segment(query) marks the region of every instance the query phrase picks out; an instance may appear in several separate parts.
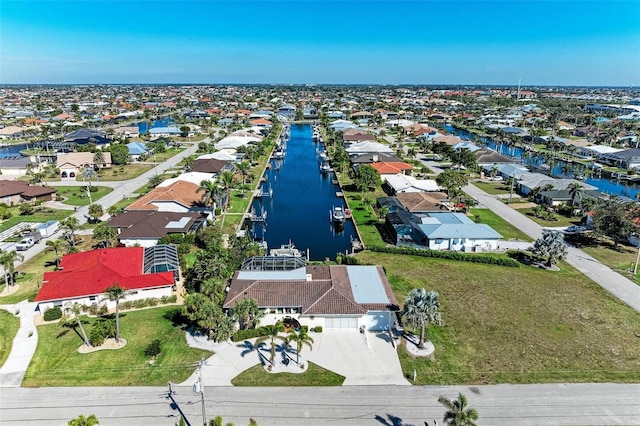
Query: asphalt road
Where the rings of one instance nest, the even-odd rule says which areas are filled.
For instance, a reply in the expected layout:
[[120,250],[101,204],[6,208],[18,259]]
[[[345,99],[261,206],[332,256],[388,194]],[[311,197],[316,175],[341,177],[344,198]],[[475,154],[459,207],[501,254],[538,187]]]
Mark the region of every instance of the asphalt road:
[[[479,411],[481,425],[640,425],[640,384],[551,384],[546,385],[516,385],[432,387],[384,386],[297,388],[206,388],[206,412],[208,419],[220,414],[226,422],[232,422],[239,426],[248,424],[249,418],[254,418],[260,426],[271,425],[388,425],[401,426],[432,424],[436,418],[441,426],[444,409],[437,401],[440,394],[454,399],[460,391],[466,395],[470,405]],[[82,414],[95,414],[103,425],[174,425],[182,412],[190,425],[202,425],[202,411],[199,395],[194,395],[190,387],[174,387],[173,403],[167,396],[168,387],[92,387],[88,388],[1,388],[0,409],[0,425],[66,425],[68,420]]]

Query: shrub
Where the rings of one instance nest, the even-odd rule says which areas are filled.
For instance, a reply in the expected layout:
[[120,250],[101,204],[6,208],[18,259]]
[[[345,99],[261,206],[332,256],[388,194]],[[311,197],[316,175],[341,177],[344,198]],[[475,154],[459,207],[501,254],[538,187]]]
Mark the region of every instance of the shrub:
[[474,254],[449,251],[443,251],[423,249],[419,249],[411,247],[400,247],[390,246],[386,247],[372,246],[369,250],[376,252],[418,256],[452,260],[476,263],[490,264],[511,267],[519,267],[520,263],[512,259],[504,257],[497,257],[486,255]]
[[45,311],[44,316],[44,320],[47,321],[51,321],[60,319],[62,316],[62,311],[60,307],[56,306]]
[[309,326],[307,325],[302,325],[301,328],[302,331],[307,332],[309,331]]
[[258,328],[256,329],[251,329],[239,330],[236,332],[231,336],[231,340],[234,342],[242,341],[244,340],[262,336],[262,331]]
[[121,303],[120,304],[120,309],[125,310],[132,309],[133,307],[133,301],[126,301]]
[[146,300],[147,306],[152,306],[150,307],[156,306],[159,304],[159,300],[156,298],[149,298],[147,299]]
[[182,255],[187,254],[191,251],[191,249],[192,245],[188,243],[181,243],[178,247],[177,252]]
[[315,326],[313,329],[313,331],[317,333],[321,333],[323,331],[323,327],[321,326]]
[[98,315],[106,315],[108,313],[108,309],[106,305],[101,305],[98,310]]
[[161,343],[160,339],[155,339],[145,348],[144,353],[146,356],[153,357],[157,356],[161,351]]
[[147,306],[147,303],[145,299],[140,299],[133,301],[134,308],[142,308]]
[[102,320],[96,322],[91,330],[89,337],[90,343],[94,346],[98,346],[103,344],[105,339],[115,337],[115,320]]

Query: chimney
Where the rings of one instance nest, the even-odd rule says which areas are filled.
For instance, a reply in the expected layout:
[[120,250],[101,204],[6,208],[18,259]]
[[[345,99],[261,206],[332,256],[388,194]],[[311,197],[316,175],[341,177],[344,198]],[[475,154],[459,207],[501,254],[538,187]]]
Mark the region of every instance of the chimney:
[[379,158],[378,154],[373,154],[372,161],[375,163],[379,161]]

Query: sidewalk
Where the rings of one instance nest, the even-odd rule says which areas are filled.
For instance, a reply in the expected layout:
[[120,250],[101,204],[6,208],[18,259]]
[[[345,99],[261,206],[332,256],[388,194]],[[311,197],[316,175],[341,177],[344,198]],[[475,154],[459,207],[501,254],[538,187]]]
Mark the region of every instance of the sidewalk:
[[35,310],[37,303],[29,303],[26,300],[15,305],[0,305],[0,308],[8,311],[13,314],[19,311],[20,323],[20,327],[14,339],[8,359],[0,369],[0,387],[20,387],[25,374],[37,347],[38,337],[37,329],[34,324]]

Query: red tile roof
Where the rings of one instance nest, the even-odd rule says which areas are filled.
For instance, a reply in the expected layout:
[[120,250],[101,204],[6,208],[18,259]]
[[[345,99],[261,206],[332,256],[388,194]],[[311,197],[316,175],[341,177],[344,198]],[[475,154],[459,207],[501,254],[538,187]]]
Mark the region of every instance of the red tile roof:
[[377,162],[370,165],[380,174],[395,174],[402,173],[406,170],[408,171],[413,169],[412,165],[402,162]]
[[143,267],[144,247],[117,247],[65,255],[59,265],[62,270],[44,273],[43,283],[34,301],[60,300],[100,294],[117,282],[124,289],[130,290],[157,287],[165,287],[174,284],[174,277],[172,272],[165,272],[149,274],[143,274]]

